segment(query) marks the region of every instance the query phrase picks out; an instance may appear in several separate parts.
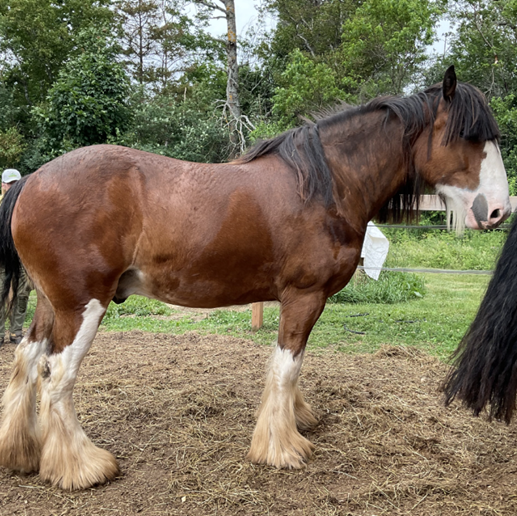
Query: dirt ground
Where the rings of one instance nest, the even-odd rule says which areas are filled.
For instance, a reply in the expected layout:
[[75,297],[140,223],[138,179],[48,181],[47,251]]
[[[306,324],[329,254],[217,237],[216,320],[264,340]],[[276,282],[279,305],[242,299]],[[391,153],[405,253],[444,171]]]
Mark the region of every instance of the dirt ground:
[[[402,348],[386,347],[374,355],[347,355],[329,350],[322,353],[307,352],[301,378],[302,389],[320,417],[320,424],[306,436],[316,445],[315,455],[304,470],[287,471],[254,465],[245,460],[262,388],[266,363],[271,350],[248,341],[224,336],[176,335],[133,332],[99,334],[82,366],[75,392],[76,408],[83,427],[94,442],[116,454],[123,474],[110,484],[78,492],[65,492],[42,483],[37,475],[22,476],[0,468],[0,515],[194,515],[402,515],[517,515],[517,428],[472,417],[458,405],[446,410],[437,391],[447,367],[422,353]],[[6,387],[14,348],[8,344],[0,349],[0,392]]]

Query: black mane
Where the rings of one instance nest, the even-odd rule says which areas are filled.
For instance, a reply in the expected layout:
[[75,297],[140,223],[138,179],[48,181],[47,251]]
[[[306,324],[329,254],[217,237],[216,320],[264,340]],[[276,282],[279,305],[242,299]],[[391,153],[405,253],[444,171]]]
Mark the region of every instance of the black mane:
[[[409,151],[410,147],[425,128],[434,123],[439,103],[443,96],[441,83],[409,97],[390,96],[377,98],[362,106],[341,108],[338,112],[317,117],[315,122],[309,122],[304,125],[285,132],[271,139],[258,142],[246,153],[237,159],[236,163],[247,163],[265,155],[277,155],[297,174],[301,198],[307,202],[319,196],[328,207],[334,203],[332,174],[328,166],[318,132],[344,123],[352,117],[376,111],[385,111],[384,124],[393,116],[399,119],[404,129],[402,144],[406,158],[407,182],[398,193],[386,203],[377,216],[380,221],[392,220],[397,222],[418,212],[418,200],[425,186],[414,166]],[[458,82],[453,100],[448,103],[448,119],[442,144],[447,145],[461,138],[471,141],[499,140],[500,135],[497,124],[482,93],[472,85]]]

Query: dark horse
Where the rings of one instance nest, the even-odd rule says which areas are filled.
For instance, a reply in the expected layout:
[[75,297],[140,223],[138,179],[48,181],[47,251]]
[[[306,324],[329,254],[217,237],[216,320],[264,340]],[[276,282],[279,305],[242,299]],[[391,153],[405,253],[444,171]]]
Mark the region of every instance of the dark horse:
[[[213,165],[184,162],[126,148],[102,145],[76,150],[47,164],[11,188],[0,209],[0,263],[15,280],[20,258],[37,290],[37,307],[30,329],[16,351],[12,376],[3,398],[3,418],[0,429],[0,464],[11,469],[40,472],[40,477],[66,489],[83,488],[112,479],[119,470],[114,455],[93,445],[78,423],[72,396],[78,370],[111,300],[122,301],[133,293],[180,305],[207,308],[270,300],[281,301],[281,316],[277,344],[272,358],[248,458],[254,462],[289,468],[302,468],[314,447],[299,431],[317,423],[297,385],[308,335],[325,307],[326,299],[346,285],[357,266],[368,220],[393,212],[396,219],[417,210],[418,193],[424,185],[434,186],[456,215],[456,224],[477,228],[495,227],[508,217],[510,209],[506,177],[497,142],[500,132],[482,94],[471,85],[458,83],[452,66],[441,83],[409,98],[381,97],[361,107],[346,109],[259,144],[233,163]],[[41,394],[39,415],[36,410],[36,390]]]
[[455,353],[455,363],[448,376],[445,383],[446,404],[451,403],[454,398],[458,398],[477,415],[489,405],[489,417],[510,422],[516,407],[517,381],[517,218],[513,224],[510,232],[500,255],[495,270],[477,314]]

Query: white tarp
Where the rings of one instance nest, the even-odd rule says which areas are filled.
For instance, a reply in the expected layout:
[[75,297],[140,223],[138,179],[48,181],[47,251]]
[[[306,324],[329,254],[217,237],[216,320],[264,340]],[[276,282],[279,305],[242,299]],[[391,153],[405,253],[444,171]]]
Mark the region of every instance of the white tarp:
[[363,258],[364,269],[366,274],[373,279],[377,280],[380,274],[380,269],[384,264],[389,248],[389,242],[380,230],[371,222],[369,221],[361,253],[361,258]]

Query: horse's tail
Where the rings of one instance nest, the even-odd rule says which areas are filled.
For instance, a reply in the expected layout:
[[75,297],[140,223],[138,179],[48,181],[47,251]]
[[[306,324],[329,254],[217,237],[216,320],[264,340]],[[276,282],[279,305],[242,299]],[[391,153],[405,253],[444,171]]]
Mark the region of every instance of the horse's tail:
[[20,277],[21,262],[13,240],[11,225],[13,211],[18,198],[29,176],[24,176],[21,180],[17,181],[6,193],[0,205],[0,269],[4,270],[5,274],[3,286],[0,286],[1,292],[0,306],[3,306],[6,302],[11,286],[16,293]]
[[473,322],[453,355],[455,368],[451,369],[444,383],[446,405],[450,404],[454,398],[458,398],[478,416],[485,405],[490,404],[489,418],[503,419],[509,424],[515,409],[517,388],[517,219],[516,219],[501,253],[495,270],[477,314]]

